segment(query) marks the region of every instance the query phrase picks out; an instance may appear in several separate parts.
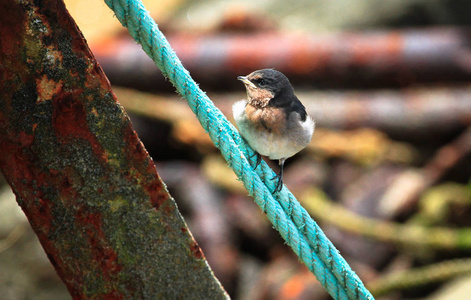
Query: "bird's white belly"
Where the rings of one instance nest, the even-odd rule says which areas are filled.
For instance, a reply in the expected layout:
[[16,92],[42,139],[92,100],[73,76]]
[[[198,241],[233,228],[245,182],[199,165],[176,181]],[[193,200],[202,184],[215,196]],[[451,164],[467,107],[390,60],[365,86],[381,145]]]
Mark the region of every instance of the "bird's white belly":
[[300,151],[310,143],[314,128],[314,123],[310,117],[308,116],[305,122],[299,124],[299,115],[293,116],[297,118],[295,122],[291,120],[295,126],[291,126],[290,130],[285,130],[280,133],[275,133],[264,130],[260,130],[249,121],[245,113],[246,101],[242,100],[237,102],[233,105],[233,113],[238,127],[242,135],[252,148],[260,154],[268,157],[273,160],[288,158]]
[[293,143],[289,137],[284,137],[276,136],[272,133],[256,131],[252,131],[245,126],[241,126],[240,131],[241,129],[242,134],[252,148],[260,154],[268,157],[273,160],[277,160],[283,158],[288,158],[292,156],[301,150],[305,147],[305,145],[296,147]]

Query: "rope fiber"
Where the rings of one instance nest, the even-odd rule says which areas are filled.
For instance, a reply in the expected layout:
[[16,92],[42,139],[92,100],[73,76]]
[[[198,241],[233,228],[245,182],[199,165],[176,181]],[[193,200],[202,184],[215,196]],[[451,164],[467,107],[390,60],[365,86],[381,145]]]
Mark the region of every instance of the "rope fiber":
[[154,61],[162,72],[164,76],[168,78],[175,87],[178,93],[184,97],[215,145],[221,152],[228,164],[243,183],[248,192],[294,252],[316,277],[334,299],[374,299],[362,282],[316,223],[289,190],[285,187],[278,193],[273,194],[277,181],[271,179],[276,175],[264,161],[254,170],[256,159],[255,153],[241,137],[236,129],[198,86],[184,67],[164,36],[140,0],[105,0],[106,4],[113,10],[118,20],[126,27],[133,38],[141,45],[143,49]]

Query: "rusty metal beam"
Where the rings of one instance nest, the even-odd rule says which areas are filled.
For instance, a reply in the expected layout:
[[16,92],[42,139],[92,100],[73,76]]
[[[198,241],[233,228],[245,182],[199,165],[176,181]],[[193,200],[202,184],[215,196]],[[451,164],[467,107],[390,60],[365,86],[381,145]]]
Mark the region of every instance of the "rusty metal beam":
[[[467,81],[471,80],[471,30],[467,28],[436,28],[395,31],[351,32],[319,35],[281,33],[272,31],[249,34],[174,34],[168,36],[169,41],[184,64],[198,83],[217,89],[238,86],[236,76],[261,68],[272,67],[284,73],[295,83],[303,83],[317,87],[366,87],[407,86],[423,82],[436,82]],[[151,89],[166,86],[163,78],[158,70],[137,44],[125,37],[120,36],[112,40],[108,39],[91,46],[98,60],[114,84]]]
[[16,195],[18,201],[53,265],[74,299],[152,299],[199,298],[222,299],[228,297],[209,268],[201,250],[190,234],[172,199],[158,175],[152,161],[132,128],[128,117],[117,102],[107,80],[61,0],[4,0],[0,5],[0,168]]

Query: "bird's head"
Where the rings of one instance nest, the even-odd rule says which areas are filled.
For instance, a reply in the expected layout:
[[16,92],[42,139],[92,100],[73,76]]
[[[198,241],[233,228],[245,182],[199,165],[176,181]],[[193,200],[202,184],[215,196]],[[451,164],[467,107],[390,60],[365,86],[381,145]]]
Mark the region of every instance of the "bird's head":
[[290,99],[291,95],[295,96],[293,89],[287,77],[280,72],[272,69],[261,69],[253,72],[246,76],[240,76],[237,78],[244,83],[246,88],[248,99],[247,99],[250,104],[256,107],[267,107],[271,100],[281,98],[286,99]]

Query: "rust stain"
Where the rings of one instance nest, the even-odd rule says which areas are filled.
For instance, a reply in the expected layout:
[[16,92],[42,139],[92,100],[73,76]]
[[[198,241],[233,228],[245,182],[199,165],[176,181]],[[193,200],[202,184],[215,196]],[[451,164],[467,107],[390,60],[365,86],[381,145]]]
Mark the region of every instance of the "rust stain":
[[23,131],[19,133],[19,140],[21,144],[22,147],[27,147],[31,145],[33,143],[34,139],[34,135],[28,134]]
[[126,147],[129,151],[126,152],[126,157],[128,161],[132,162],[134,166],[138,166],[137,171],[142,174],[156,174],[154,178],[156,180],[145,180],[141,178],[138,180],[143,184],[143,188],[150,197],[150,201],[153,207],[157,210],[166,202],[170,200],[168,192],[162,182],[156,173],[155,165],[149,157],[147,152],[140,141],[133,129],[127,126],[124,130],[123,135],[127,144]]
[[39,78],[36,79],[36,83],[38,96],[37,103],[50,100],[57,94],[59,94],[63,86],[63,81],[61,80],[60,79],[57,83],[56,81],[52,79],[48,79],[48,75],[44,75]]
[[121,294],[115,291],[110,291],[110,292],[100,295],[99,295],[101,299],[110,300],[119,300],[124,299],[124,296]]
[[147,191],[151,198],[150,201],[153,207],[157,210],[165,203],[170,200],[168,194],[162,185],[163,184],[152,184],[144,187]]
[[79,89],[72,92],[65,92],[56,96],[52,99],[54,110],[52,119],[53,123],[53,127],[58,138],[65,142],[73,142],[77,139],[85,140],[89,142],[97,157],[104,157],[104,151],[96,137],[90,130],[87,123],[87,113],[83,104],[76,98],[83,92]]
[[54,208],[51,200],[44,198],[39,198],[37,202],[36,209],[35,211],[34,209],[34,219],[36,223],[41,224],[42,224],[42,232],[47,236],[51,231],[52,225],[51,227],[51,222],[53,219],[53,214],[52,212]]
[[190,245],[190,249],[192,256],[198,259],[204,259],[205,257],[201,249],[197,243],[194,239]]
[[14,168],[3,168],[4,172],[8,175],[14,178],[20,178],[23,180],[17,183],[20,187],[21,185],[30,183],[34,177],[31,173],[31,171],[29,168],[29,162],[23,158],[21,154],[23,149],[21,145],[16,143],[10,143],[4,136],[0,136],[0,147],[2,150],[2,155],[0,155],[0,164],[2,167],[11,164],[15,166]]
[[[5,62],[2,56],[11,54],[12,57],[18,53],[18,49],[21,45],[18,44],[18,37],[22,37],[25,30],[26,22],[25,23],[26,17],[23,13],[21,7],[12,1],[0,1],[0,11],[7,12],[2,14],[2,26],[0,26],[0,34],[1,38],[0,49],[0,61]],[[0,72],[2,72],[2,68],[0,68]]]
[[100,265],[103,277],[108,281],[121,271],[122,267],[118,262],[118,258],[117,254],[109,244],[105,241],[107,240],[102,230],[103,226],[100,213],[91,213],[89,208],[78,209],[76,216],[77,221],[81,228],[85,228],[86,235],[89,242],[88,244],[94,258],[94,261]]

